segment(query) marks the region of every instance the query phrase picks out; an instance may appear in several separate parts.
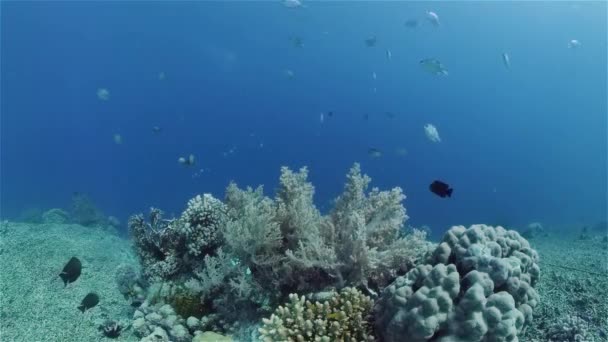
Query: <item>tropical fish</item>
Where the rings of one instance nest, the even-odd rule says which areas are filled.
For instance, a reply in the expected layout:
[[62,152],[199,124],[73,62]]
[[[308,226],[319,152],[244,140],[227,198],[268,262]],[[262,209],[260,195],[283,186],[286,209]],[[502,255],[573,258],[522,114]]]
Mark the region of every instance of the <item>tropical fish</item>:
[[83,313],[87,310],[94,307],[95,306],[99,303],[99,299],[98,295],[92,292],[88,294],[87,294],[81,302],[81,303],[78,307],[79,310]]
[[297,8],[304,7],[301,1],[299,0],[283,0],[282,3],[284,7],[289,8]]
[[504,66],[509,69],[511,65],[510,60],[510,56],[506,52],[502,54],[502,58]]
[[103,101],[108,101],[110,97],[110,93],[108,89],[104,88],[99,88],[96,93],[98,98],[99,99]]
[[568,48],[570,49],[574,49],[580,47],[581,45],[580,41],[576,40],[577,39],[573,39],[568,42]]
[[453,190],[449,185],[439,180],[434,180],[429,187],[430,191],[442,198],[449,197],[451,197]]
[[424,127],[425,133],[428,139],[432,141],[437,143],[442,141],[441,140],[437,129],[434,125],[430,124],[426,124]]
[[158,76],[158,80],[165,80],[166,76],[165,72],[161,72],[163,71],[159,72]]
[[366,46],[368,47],[372,47],[376,46],[377,42],[377,37],[375,36],[373,36],[369,38],[364,40]]
[[192,154],[191,154],[187,157],[189,158],[181,157],[177,161],[181,164],[187,166],[191,166],[195,164],[195,156]]
[[303,47],[303,40],[301,37],[297,36],[293,36],[288,39],[292,42],[292,43],[294,47],[301,48]]
[[422,68],[428,72],[429,72],[435,75],[443,75],[447,76],[448,75],[448,71],[442,63],[438,60],[434,58],[428,58],[420,61],[419,63]]
[[402,157],[407,155],[408,152],[406,148],[400,147],[402,148],[397,148],[395,152],[396,152],[397,155]]
[[433,26],[438,27],[440,26],[440,21],[438,16],[435,12],[431,11],[427,11],[427,19]]
[[122,144],[123,140],[121,135],[119,134],[114,134],[113,136],[113,140],[115,144],[119,145]]
[[386,118],[393,119],[396,117],[396,114],[392,112],[385,112],[384,114],[388,117]]
[[284,69],[284,75],[289,79],[293,79],[295,77],[295,73],[291,70],[290,69],[286,69],[285,71]]
[[378,158],[382,157],[382,153],[379,149],[373,148],[369,148],[368,151],[368,155],[373,158]]
[[82,266],[81,261],[76,257],[72,257],[64,267],[62,271],[59,275],[63,281],[65,286],[70,283],[76,281],[81,274]]

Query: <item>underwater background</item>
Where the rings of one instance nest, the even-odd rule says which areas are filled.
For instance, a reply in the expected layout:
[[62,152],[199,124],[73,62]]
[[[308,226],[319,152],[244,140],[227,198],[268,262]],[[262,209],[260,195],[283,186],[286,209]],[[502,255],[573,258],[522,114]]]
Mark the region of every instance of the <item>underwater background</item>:
[[608,168],[608,1],[331,1],[279,0],[275,1],[0,1],[0,341],[281,342],[291,341],[462,342],[597,342],[608,341]]
[[[231,179],[242,185],[264,184],[268,192],[275,189],[279,168],[308,166],[316,190],[315,203],[324,210],[341,189],[344,172],[356,161],[374,178],[374,187],[403,187],[412,225],[427,225],[440,234],[453,223],[595,222],[607,216],[606,2],[312,2],[302,8],[287,8],[279,2],[96,2],[2,2],[1,204],[2,217],[16,217],[27,208],[44,208],[67,205],[74,192],[87,193],[104,212],[124,220],[131,214],[155,205],[173,213],[183,210],[183,200],[203,191],[219,195]],[[448,77],[433,75],[420,68],[419,60],[435,57],[449,69]],[[434,178],[447,182],[455,189],[452,199],[443,200],[427,190]],[[437,127],[442,141],[434,144],[425,137],[423,126],[429,122]],[[197,158],[195,167],[182,167],[176,160],[191,153]],[[436,28],[425,19],[427,9],[440,14],[441,26]],[[105,102],[96,96],[97,89],[108,89],[110,96]],[[403,23],[410,18],[419,21],[418,27],[408,28]],[[509,54],[512,67],[504,67],[501,54]],[[370,147],[383,152],[378,159],[367,154]],[[570,50],[567,43],[576,38],[582,46]],[[377,46],[367,47],[364,40],[376,36]],[[320,114],[331,111],[335,114],[320,123]],[[120,134],[123,143],[115,144],[113,135]],[[294,36],[301,40],[301,46],[293,43]]]

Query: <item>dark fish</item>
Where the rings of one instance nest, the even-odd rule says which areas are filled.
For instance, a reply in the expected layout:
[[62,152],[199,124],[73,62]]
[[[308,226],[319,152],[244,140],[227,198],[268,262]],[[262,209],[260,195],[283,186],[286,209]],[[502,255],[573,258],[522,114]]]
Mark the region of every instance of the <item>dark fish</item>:
[[377,43],[377,37],[375,36],[369,38],[364,41],[367,47],[374,47]]
[[63,281],[65,287],[69,283],[76,281],[80,275],[82,267],[81,262],[78,258],[72,257],[65,266],[62,271],[59,275]]
[[374,148],[369,148],[368,150],[368,154],[373,158],[380,158],[382,156],[382,152],[378,149]]
[[390,112],[385,112],[385,114],[389,119],[393,119],[397,116],[394,113]]
[[405,27],[412,29],[417,27],[418,25],[419,24],[417,19],[409,19],[405,21]]
[[333,117],[334,114],[333,111],[329,111],[328,113],[327,111],[327,116],[329,117]]
[[85,296],[81,303],[78,307],[79,310],[84,313],[87,310],[94,307],[95,306],[99,303],[99,298],[97,294],[91,292]]
[[453,190],[449,185],[441,181],[437,180],[436,180],[429,186],[430,190],[430,191],[443,198],[447,197],[451,197]]
[[292,36],[294,37],[290,37],[289,39],[295,47],[299,48],[303,47],[303,40],[302,38],[297,36]]
[[363,115],[363,119],[366,121],[370,120],[369,119],[369,113],[368,115],[367,113]]

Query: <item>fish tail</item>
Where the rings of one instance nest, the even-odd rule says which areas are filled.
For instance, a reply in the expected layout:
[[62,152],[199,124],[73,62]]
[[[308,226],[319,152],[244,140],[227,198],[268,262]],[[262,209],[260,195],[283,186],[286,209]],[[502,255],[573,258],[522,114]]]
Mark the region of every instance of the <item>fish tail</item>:
[[78,308],[83,314],[85,312],[85,308],[84,305],[79,305]]

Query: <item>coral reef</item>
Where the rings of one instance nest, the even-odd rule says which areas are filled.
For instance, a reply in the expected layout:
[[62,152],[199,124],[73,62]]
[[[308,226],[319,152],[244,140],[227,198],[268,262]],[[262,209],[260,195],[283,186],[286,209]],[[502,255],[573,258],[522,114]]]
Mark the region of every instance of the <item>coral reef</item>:
[[225,207],[221,202],[208,193],[190,200],[186,209],[179,219],[163,219],[163,212],[158,209],[152,208],[147,223],[142,215],[132,216],[129,220],[129,227],[133,237],[136,251],[142,263],[144,275],[151,281],[158,281],[171,279],[190,272],[203,261],[206,255],[214,253],[216,248],[222,243],[222,228],[225,224]]
[[269,319],[263,319],[264,326],[259,329],[263,342],[296,341],[318,341],[322,342],[343,341],[375,341],[370,332],[370,327],[367,320],[372,308],[373,302],[370,297],[364,295],[359,291],[353,288],[344,288],[339,293],[333,292],[326,301],[321,302],[317,301],[313,303],[304,296],[289,294],[289,302],[283,306],[279,306]]
[[198,318],[191,316],[186,319],[182,315],[178,314],[172,305],[159,303],[155,305],[146,300],[134,313],[132,327],[136,335],[141,338],[141,341],[187,342],[194,341],[232,341],[230,337],[204,330],[214,327],[215,323],[219,323],[215,316]]
[[521,236],[526,239],[529,240],[536,238],[540,236],[547,236],[547,233],[544,228],[542,224],[538,222],[533,222],[528,224],[526,228],[521,231]]
[[140,303],[145,299],[145,294],[144,285],[135,267],[129,264],[121,264],[116,268],[115,279],[119,292],[135,306]]
[[143,274],[151,283],[172,281],[182,284],[192,294],[198,295],[207,312],[217,312],[229,320],[255,319],[260,312],[269,313],[276,302],[281,303],[291,292],[311,293],[333,288],[358,287],[373,295],[399,275],[407,271],[426,254],[430,247],[423,232],[415,230],[407,235],[402,230],[408,217],[402,203],[405,197],[399,187],[386,192],[375,189],[367,191],[371,178],[361,174],[359,165],[355,164],[348,174],[344,192],[336,201],[336,205],[329,215],[323,216],[313,203],[314,187],[307,181],[308,173],[306,167],[294,172],[284,166],[281,170],[280,185],[274,199],[264,196],[262,188],[241,190],[233,183],[228,186],[224,203],[208,194],[191,199],[179,219],[163,219],[161,210],[152,209],[147,223],[142,214],[131,217],[129,224],[134,240],[135,249],[143,266]]
[[192,336],[186,326],[186,322],[183,318],[176,314],[172,307],[167,304],[150,305],[145,301],[134,313],[132,327],[136,335],[142,338],[142,341],[163,341],[188,342],[192,340]]
[[70,215],[72,222],[85,226],[90,226],[97,225],[105,223],[105,217],[95,204],[91,198],[87,195],[82,193],[74,193],[71,200],[70,211]]
[[407,218],[402,202],[406,198],[398,187],[389,191],[380,191],[375,188],[366,193],[371,178],[361,174],[359,165],[355,164],[348,174],[344,192],[336,201],[336,206],[328,216],[322,216],[313,203],[314,187],[307,180],[308,171],[303,167],[298,173],[282,167],[280,184],[274,204],[271,199],[263,197],[261,188],[243,191],[232,185],[228,188],[226,202],[235,219],[227,226],[226,239],[231,251],[244,260],[262,287],[270,284],[286,295],[291,292],[316,292],[328,287],[361,286],[371,291],[384,287],[401,272],[405,273],[430,248],[423,233],[418,231],[406,236],[402,229]]
[[375,323],[377,334],[386,341],[401,341],[403,336],[409,336],[411,341],[426,341],[430,340],[445,341],[516,341],[524,326],[532,322],[532,312],[539,299],[534,287],[539,277],[538,255],[517,232],[483,225],[474,225],[468,228],[460,226],[451,228],[444,236],[443,242],[438,246],[426,264],[417,266],[385,289],[375,307],[376,319]]
[[61,224],[66,223],[68,222],[70,218],[68,213],[61,209],[55,208],[53,209],[48,210],[42,214],[42,223],[49,224]]
[[578,316],[568,315],[560,319],[560,322],[556,322],[548,328],[547,339],[550,342],[560,342],[564,341],[581,342],[590,341],[594,339],[588,332],[590,324]]

